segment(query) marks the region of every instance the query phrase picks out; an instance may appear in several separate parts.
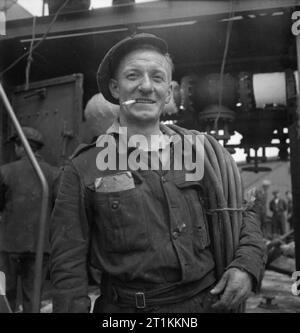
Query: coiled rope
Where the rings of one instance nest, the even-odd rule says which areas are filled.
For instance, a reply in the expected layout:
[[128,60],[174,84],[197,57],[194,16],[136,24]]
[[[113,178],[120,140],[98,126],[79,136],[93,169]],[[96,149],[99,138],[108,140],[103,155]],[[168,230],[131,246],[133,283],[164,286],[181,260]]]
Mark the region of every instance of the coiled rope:
[[242,206],[242,194],[243,192],[240,174],[236,164],[229,152],[218,143],[212,136],[193,130],[188,130],[172,124],[167,126],[182,136],[194,134],[195,135],[201,135],[205,137],[204,144],[205,153],[204,164],[204,181],[210,190],[208,192],[210,208],[208,212],[211,216],[210,232],[212,236],[212,243],[216,266],[217,279],[221,277],[225,269],[232,261],[239,242],[243,211],[245,210]]

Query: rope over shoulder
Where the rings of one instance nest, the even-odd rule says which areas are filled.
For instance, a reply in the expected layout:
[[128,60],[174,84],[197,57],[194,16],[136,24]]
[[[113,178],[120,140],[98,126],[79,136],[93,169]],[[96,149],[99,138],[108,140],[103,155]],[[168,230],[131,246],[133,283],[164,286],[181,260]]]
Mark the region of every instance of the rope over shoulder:
[[205,154],[204,161],[204,178],[209,188],[208,194],[209,196],[209,208],[208,213],[211,214],[209,226],[212,241],[214,256],[216,264],[216,274],[219,279],[224,272],[226,267],[231,263],[235,256],[235,252],[239,245],[240,233],[243,218],[242,214],[245,209],[242,206],[242,186],[240,174],[236,164],[232,157],[229,153],[215,138],[210,135],[193,130],[188,130],[173,124],[167,126],[177,133],[182,136],[187,135],[204,135],[205,138],[204,143]]

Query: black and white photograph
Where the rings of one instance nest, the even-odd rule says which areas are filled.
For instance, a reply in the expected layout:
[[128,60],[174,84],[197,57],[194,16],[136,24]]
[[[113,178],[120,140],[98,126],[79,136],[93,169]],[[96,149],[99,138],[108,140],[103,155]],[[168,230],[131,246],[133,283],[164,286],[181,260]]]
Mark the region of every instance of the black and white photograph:
[[201,319],[212,314],[222,314],[222,318],[251,314],[275,314],[300,313],[300,103],[299,86],[300,64],[300,0],[193,0],[0,0],[0,314],[19,314],[18,318],[25,318],[24,314],[64,314],[87,314],[86,320],[92,319],[97,328],[120,328],[129,331],[147,328],[201,328]]

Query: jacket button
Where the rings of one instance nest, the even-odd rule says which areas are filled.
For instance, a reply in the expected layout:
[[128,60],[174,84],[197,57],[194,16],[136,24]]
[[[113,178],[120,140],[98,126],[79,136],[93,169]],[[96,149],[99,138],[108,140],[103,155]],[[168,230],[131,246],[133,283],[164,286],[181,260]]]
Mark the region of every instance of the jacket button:
[[117,201],[113,201],[112,206],[111,204],[112,209],[117,209],[119,206],[119,202]]
[[177,231],[173,231],[172,234],[174,239],[177,239],[179,237],[179,233]]
[[165,177],[163,176],[162,175],[161,180],[164,184],[166,181]]

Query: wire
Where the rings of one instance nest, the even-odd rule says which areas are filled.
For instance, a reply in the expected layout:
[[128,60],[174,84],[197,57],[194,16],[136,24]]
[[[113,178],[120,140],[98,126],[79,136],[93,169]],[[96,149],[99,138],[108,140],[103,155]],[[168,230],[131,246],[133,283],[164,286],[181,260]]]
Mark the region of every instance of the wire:
[[14,61],[5,69],[0,73],[0,78],[7,72],[11,69],[17,64],[24,58],[34,51],[46,38],[51,29],[55,22],[59,14],[63,8],[67,5],[70,0],[66,0],[57,11],[49,25],[46,31],[40,40],[28,51]]
[[35,37],[35,32],[36,20],[36,16],[33,17],[32,35],[32,41],[31,39],[29,54],[27,60],[27,64],[25,74],[26,79],[25,90],[28,90],[29,88],[29,80],[31,64],[33,60],[32,53],[33,46]]
[[221,111],[223,92],[223,88],[224,72],[226,61],[229,45],[230,38],[231,34],[233,21],[232,19],[234,15],[233,4],[233,0],[231,0],[231,5],[229,17],[227,27],[225,45],[224,49],[223,56],[220,73],[219,93],[218,98],[218,106],[219,106],[217,115],[214,122],[214,129],[217,134],[218,128],[218,122],[220,117]]

